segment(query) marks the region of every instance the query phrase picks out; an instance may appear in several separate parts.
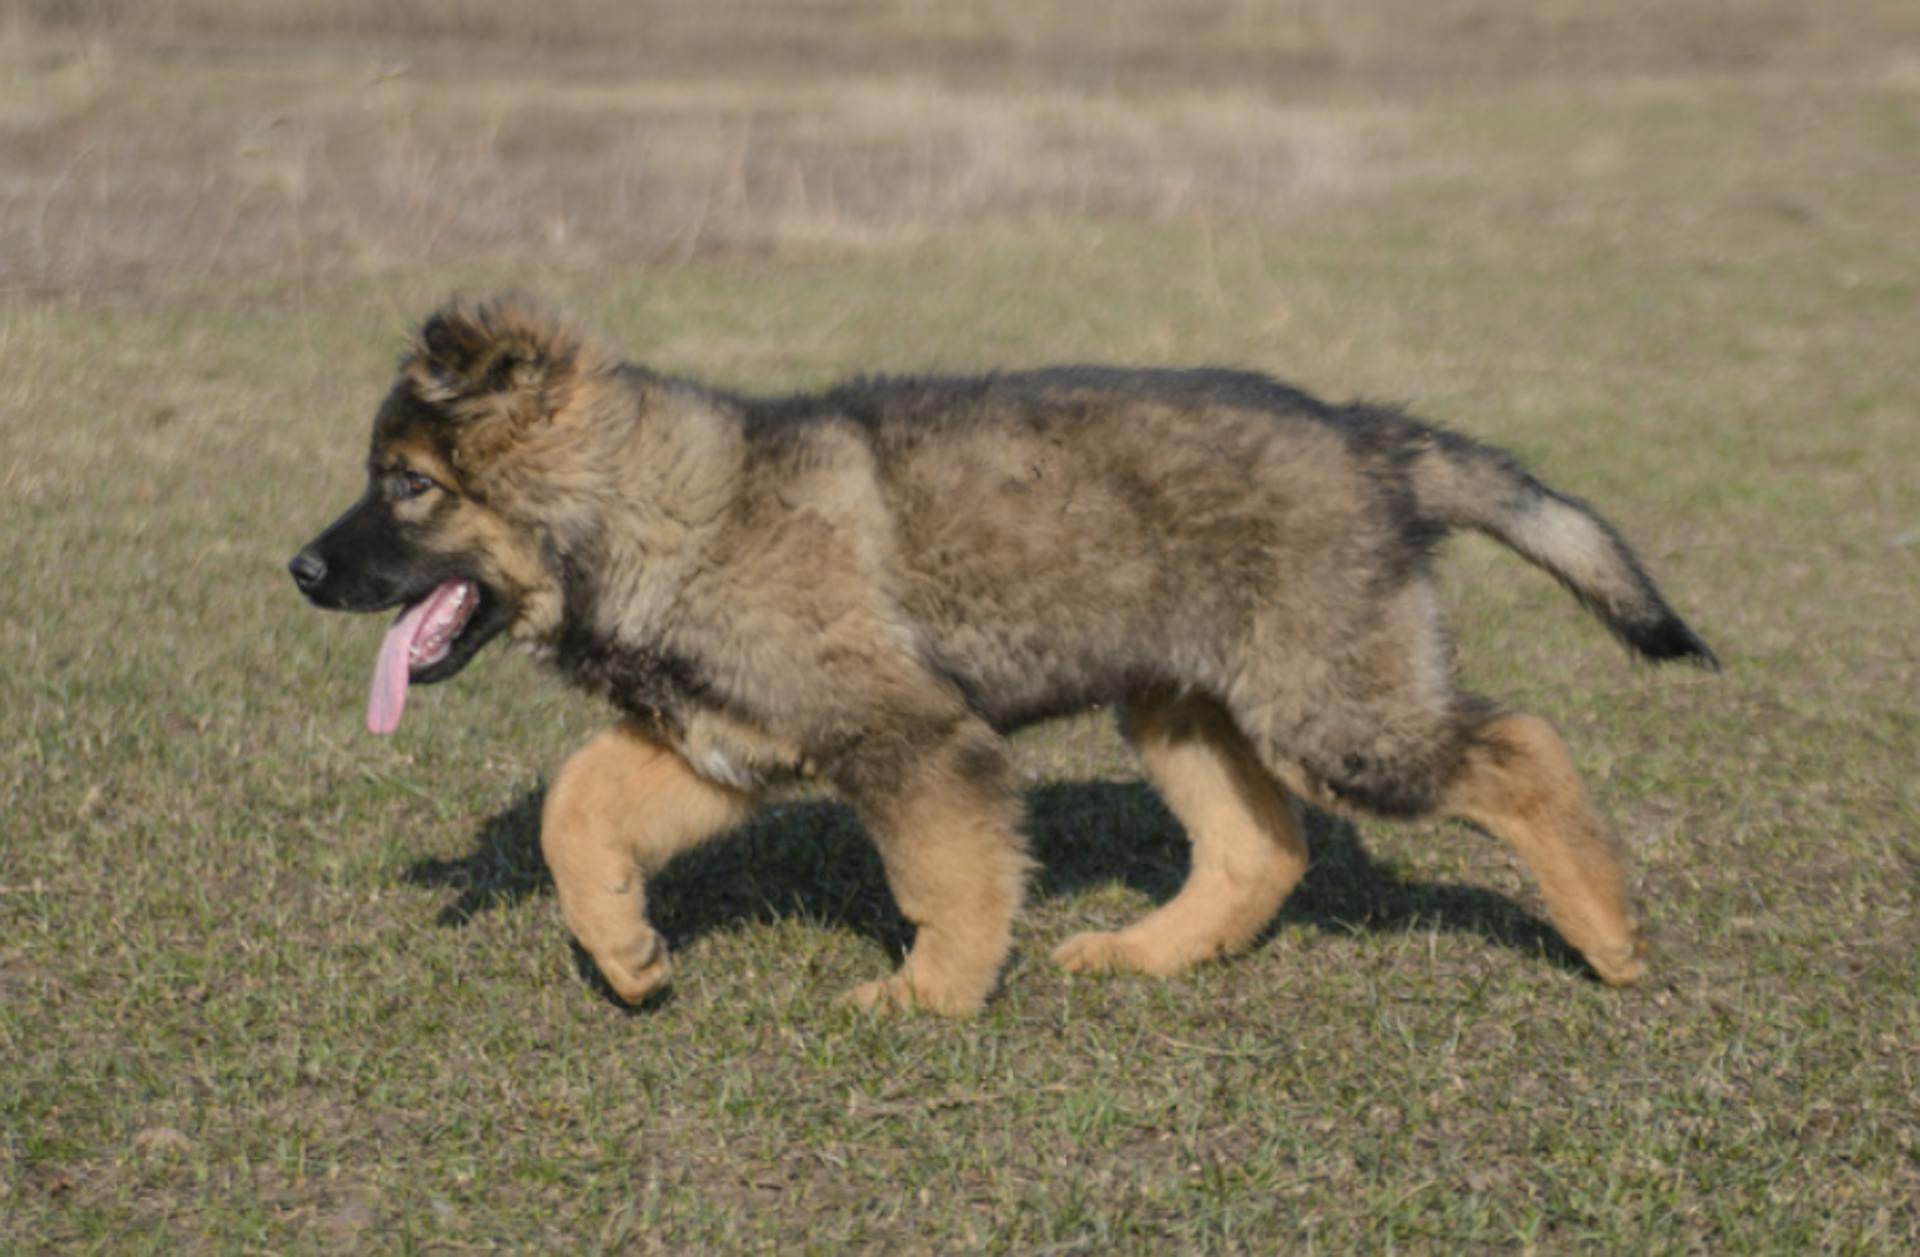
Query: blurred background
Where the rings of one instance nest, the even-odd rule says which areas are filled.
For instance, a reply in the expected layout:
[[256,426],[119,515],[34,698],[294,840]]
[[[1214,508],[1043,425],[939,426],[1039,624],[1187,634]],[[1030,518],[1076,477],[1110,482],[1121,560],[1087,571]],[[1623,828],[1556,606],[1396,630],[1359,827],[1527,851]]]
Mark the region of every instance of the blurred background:
[[[443,267],[660,268],[700,259],[885,252],[971,228],[1049,223],[1255,224],[1277,222],[1437,173],[1454,156],[1408,121],[1427,101],[1524,95],[1561,105],[1580,93],[1616,106],[1631,94],[1705,98],[1732,82],[1911,82],[1916,14],[1903,0],[1810,5],[1789,0],[1619,1],[1031,0],[958,5],[921,0],[712,0],[706,3],[478,0],[26,0],[0,21],[7,79],[0,114],[0,281],[14,296],[129,298],[158,287]],[[1602,126],[1565,135],[1596,184],[1621,170],[1617,134]]]

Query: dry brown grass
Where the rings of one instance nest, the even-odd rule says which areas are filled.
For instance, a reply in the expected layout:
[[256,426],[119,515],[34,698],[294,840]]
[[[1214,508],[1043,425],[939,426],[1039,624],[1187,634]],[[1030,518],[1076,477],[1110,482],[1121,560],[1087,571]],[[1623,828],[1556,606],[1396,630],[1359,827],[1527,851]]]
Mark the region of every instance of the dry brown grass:
[[575,81],[536,74],[443,78],[370,59],[199,65],[192,76],[111,43],[51,53],[13,51],[13,81],[0,95],[0,158],[11,176],[0,185],[0,284],[39,293],[131,290],[244,276],[277,278],[536,259],[562,265],[682,263],[717,253],[855,249],[914,241],[963,223],[1040,218],[1169,220],[1182,215],[1268,217],[1323,203],[1389,176],[1398,163],[1394,109],[1282,104],[1241,89],[1190,89],[1139,99],[1035,87],[1015,92],[877,77],[759,83],[725,78]]
[[841,250],[911,243],[963,224],[1036,218],[1263,221],[1319,206],[1423,167],[1400,125],[1409,100],[1441,83],[1714,73],[1902,74],[1898,49],[1920,20],[1892,1],[1811,8],[1781,0],[1705,5],[1543,6],[1475,0],[1350,6],[1314,3],[943,5],[903,2],[636,4],[565,0],[533,6],[257,0],[31,3],[0,29],[0,285],[18,292],[136,293],[147,287],[533,260],[565,266],[677,264],[718,253]]
[[1813,6],[1793,0],[1620,0],[1606,4],[1517,0],[1037,0],[960,4],[923,0],[630,0],[549,0],[537,5],[426,0],[24,0],[21,19],[39,29],[109,35],[149,47],[290,54],[379,52],[460,70],[477,66],[494,73],[535,60],[579,73],[650,76],[719,70],[733,75],[811,77],[912,72],[975,81],[1050,82],[1107,91],[1193,82],[1325,86],[1336,79],[1384,90],[1466,80],[1852,68],[1864,49],[1887,49],[1913,36],[1917,19],[1903,0],[1856,0]]

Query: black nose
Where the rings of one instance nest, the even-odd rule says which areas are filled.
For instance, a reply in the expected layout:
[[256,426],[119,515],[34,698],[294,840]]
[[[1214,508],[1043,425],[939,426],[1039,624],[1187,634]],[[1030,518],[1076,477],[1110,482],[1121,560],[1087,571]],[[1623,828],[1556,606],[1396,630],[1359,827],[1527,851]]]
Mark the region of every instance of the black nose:
[[304,591],[310,591],[325,578],[327,571],[326,563],[319,555],[310,550],[302,550],[289,562],[289,569],[297,585]]

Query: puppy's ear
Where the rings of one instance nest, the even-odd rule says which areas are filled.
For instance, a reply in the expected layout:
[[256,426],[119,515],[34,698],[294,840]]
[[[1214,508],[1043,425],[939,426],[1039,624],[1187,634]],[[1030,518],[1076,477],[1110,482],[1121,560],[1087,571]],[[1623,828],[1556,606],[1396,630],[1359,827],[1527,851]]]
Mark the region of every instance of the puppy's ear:
[[582,379],[609,371],[611,360],[574,327],[524,297],[509,295],[476,302],[454,300],[430,316],[421,326],[400,367],[423,400],[469,420],[504,419],[517,426],[551,419],[564,410]]

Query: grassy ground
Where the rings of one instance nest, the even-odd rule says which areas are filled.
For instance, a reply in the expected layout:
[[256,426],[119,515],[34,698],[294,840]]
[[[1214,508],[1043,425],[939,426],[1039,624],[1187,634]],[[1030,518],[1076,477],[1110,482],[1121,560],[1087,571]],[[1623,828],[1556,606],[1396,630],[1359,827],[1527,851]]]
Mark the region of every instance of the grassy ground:
[[[1896,1251],[1920,1244],[1920,789],[1920,358],[1920,23],[1898,4],[1200,5],[943,6],[894,3],[613,10],[574,0],[457,27],[435,4],[29,5],[0,35],[0,799],[0,1250],[362,1249],[1089,1251],[1418,1249]],[[1023,738],[1041,876],[1003,992],[977,1021],[870,1020],[829,1007],[829,996],[890,966],[904,936],[871,853],[839,809],[797,799],[668,874],[655,901],[680,956],[673,996],[638,1015],[614,1009],[578,971],[533,840],[542,777],[606,715],[504,652],[426,694],[391,742],[358,730],[379,625],[305,610],[279,566],[355,492],[366,422],[406,323],[448,290],[520,284],[572,306],[656,365],[768,390],[862,369],[968,368],[1070,359],[1259,365],[1331,394],[1386,397],[1519,449],[1550,479],[1605,505],[1730,666],[1720,678],[1636,668],[1545,579],[1489,545],[1457,542],[1446,565],[1461,670],[1474,686],[1557,720],[1634,854],[1660,967],[1642,990],[1605,991],[1570,964],[1517,864],[1470,830],[1313,818],[1313,872],[1252,954],[1175,982],[1065,979],[1044,958],[1065,934],[1134,917],[1179,883],[1183,845],[1097,717]]]

